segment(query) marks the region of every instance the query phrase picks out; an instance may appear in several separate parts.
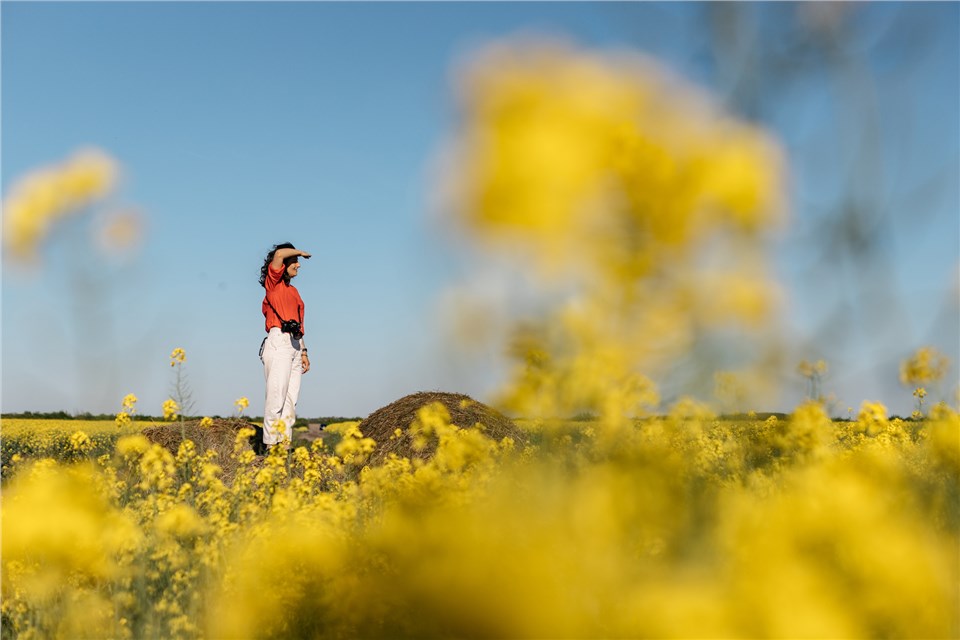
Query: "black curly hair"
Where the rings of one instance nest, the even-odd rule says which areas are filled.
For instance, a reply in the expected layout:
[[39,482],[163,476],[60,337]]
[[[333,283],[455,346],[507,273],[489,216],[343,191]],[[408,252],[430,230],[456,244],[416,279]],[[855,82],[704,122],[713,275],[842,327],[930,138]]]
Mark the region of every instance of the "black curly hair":
[[[269,266],[273,259],[275,254],[278,249],[287,248],[296,249],[292,243],[282,243],[274,246],[267,255],[262,266],[259,281],[260,285],[265,288],[265,283]],[[298,256],[292,256],[284,260],[285,267],[294,262],[298,261]],[[285,283],[289,284],[290,278],[288,274],[284,270],[283,279]]]

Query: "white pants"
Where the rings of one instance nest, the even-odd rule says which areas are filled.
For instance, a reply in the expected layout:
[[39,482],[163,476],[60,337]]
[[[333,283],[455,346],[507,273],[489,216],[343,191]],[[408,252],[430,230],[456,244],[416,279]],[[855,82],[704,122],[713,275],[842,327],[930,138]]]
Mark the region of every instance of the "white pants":
[[301,343],[289,334],[281,332],[279,328],[271,328],[264,343],[261,358],[264,365],[266,388],[263,428],[263,439],[265,444],[274,445],[284,438],[288,444],[292,439],[292,430],[296,417],[295,411],[300,389],[302,372]]

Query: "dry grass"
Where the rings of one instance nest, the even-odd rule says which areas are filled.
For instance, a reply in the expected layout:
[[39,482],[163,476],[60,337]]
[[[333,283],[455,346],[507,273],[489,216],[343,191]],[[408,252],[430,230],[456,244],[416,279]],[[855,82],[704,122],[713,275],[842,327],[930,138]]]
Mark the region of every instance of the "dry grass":
[[[378,444],[367,464],[376,465],[392,452],[401,457],[426,459],[434,453],[432,446],[420,451],[413,448],[409,428],[419,409],[434,402],[441,402],[450,413],[451,423],[461,428],[467,428],[482,424],[482,432],[496,442],[508,436],[519,442],[527,441],[526,435],[513,421],[494,409],[463,394],[431,391],[411,394],[375,411],[359,424],[363,436],[372,439]],[[403,432],[399,438],[393,436],[398,428]]]

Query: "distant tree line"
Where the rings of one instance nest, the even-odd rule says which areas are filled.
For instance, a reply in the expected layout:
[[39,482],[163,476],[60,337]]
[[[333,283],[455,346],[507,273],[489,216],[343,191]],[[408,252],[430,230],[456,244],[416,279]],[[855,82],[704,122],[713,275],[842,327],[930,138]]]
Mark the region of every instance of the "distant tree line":
[[[46,412],[39,412],[28,411],[16,413],[0,413],[0,419],[38,419],[61,420],[80,420],[95,421],[112,420],[116,419],[116,414],[94,414],[87,412],[72,414],[64,411]],[[362,418],[356,417],[325,416],[313,418],[297,418],[293,427],[307,426],[318,423],[323,426],[339,422],[358,421]],[[160,416],[154,416],[143,414],[136,414],[133,418],[138,421],[145,421],[164,422],[164,418]],[[253,422],[262,422],[262,416],[245,416],[241,419]],[[185,416],[184,419],[188,421],[199,420],[202,416]],[[226,419],[222,416],[210,415],[214,419]]]

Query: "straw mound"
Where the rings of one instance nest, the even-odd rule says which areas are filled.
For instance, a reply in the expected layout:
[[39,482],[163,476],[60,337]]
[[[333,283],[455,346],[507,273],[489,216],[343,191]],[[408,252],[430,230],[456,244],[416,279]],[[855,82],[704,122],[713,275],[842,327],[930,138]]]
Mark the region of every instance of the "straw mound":
[[[434,453],[433,446],[417,452],[413,447],[409,429],[419,409],[434,402],[443,403],[450,415],[450,423],[462,428],[469,428],[481,423],[485,435],[496,441],[508,436],[519,442],[526,442],[526,436],[511,420],[494,409],[463,394],[432,391],[411,394],[375,411],[358,425],[364,437],[372,438],[377,445],[368,462],[369,466],[379,464],[390,452],[402,457],[427,459]],[[402,435],[398,438],[393,437],[396,429],[401,429]]]
[[[237,433],[243,427],[253,429],[254,425],[245,420],[233,419],[215,419],[210,427],[199,428],[199,421],[184,422],[184,430],[186,438],[193,441],[200,455],[209,448],[217,452],[216,462],[223,470],[225,479],[233,478],[237,462],[231,457]],[[161,446],[176,455],[181,442],[181,425],[177,422],[156,425],[143,429],[142,433],[148,440]]]

